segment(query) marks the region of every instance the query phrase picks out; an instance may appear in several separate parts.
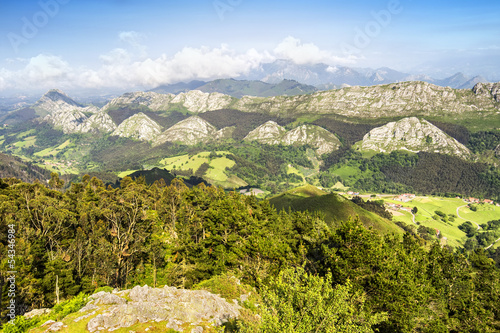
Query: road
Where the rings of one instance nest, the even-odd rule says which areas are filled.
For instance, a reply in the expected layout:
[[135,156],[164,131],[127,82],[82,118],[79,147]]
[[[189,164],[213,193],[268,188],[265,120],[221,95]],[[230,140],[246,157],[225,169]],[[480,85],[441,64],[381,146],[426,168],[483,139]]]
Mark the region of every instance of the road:
[[495,244],[500,241],[500,239],[499,237],[496,241],[484,249],[487,250]]
[[415,221],[415,214],[413,212],[409,212],[412,214],[413,223],[416,224],[417,224]]
[[465,205],[457,207],[456,212],[458,217],[467,221],[471,221],[470,222],[476,224],[477,228],[477,230],[481,229],[481,227],[476,222],[472,221],[469,220],[464,218],[460,216],[459,211],[459,209],[463,207],[467,207],[469,205]]
[[[460,208],[468,206],[469,205],[462,205],[464,206],[457,207],[457,216],[462,219],[467,220],[459,215],[459,210]],[[495,244],[500,241],[500,238],[498,238],[498,239],[487,247],[484,249],[487,250]],[[469,221],[477,225],[477,228],[478,230],[482,228],[476,223],[476,222],[468,220]]]

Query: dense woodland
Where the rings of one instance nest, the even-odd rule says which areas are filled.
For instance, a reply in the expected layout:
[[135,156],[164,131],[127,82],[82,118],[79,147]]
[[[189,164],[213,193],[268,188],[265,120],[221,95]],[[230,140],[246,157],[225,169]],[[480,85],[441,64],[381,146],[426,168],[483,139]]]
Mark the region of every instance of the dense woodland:
[[[353,218],[335,227],[327,225],[320,217],[304,212],[277,212],[267,201],[201,184],[190,189],[177,179],[168,185],[160,181],[148,186],[143,179],[134,180],[125,176],[118,188],[106,187],[101,180],[87,176],[62,192],[63,182],[53,173],[48,187],[40,183],[24,183],[15,179],[3,179],[0,183],[0,237],[1,281],[5,283],[8,260],[7,250],[9,225],[15,229],[16,242],[17,296],[18,311],[54,305],[57,280],[61,299],[71,298],[81,292],[90,293],[102,286],[129,288],[137,284],[154,286],[169,285],[191,288],[216,277],[231,274],[255,288],[261,297],[261,308],[250,308],[261,316],[261,322],[236,321],[230,328],[235,331],[294,332],[370,332],[377,329],[382,332],[498,332],[500,328],[500,271],[483,250],[450,249],[409,232],[404,236],[382,235],[367,229]],[[4,283],[2,297],[6,297],[7,288]]]
[[327,155],[322,170],[329,171],[334,174],[336,169],[343,166],[349,166],[360,170],[356,176],[342,179],[344,184],[354,189],[363,191],[381,193],[395,193],[414,192],[424,194],[439,194],[452,193],[489,198],[500,201],[500,170],[496,167],[481,163],[470,162],[453,156],[433,153],[421,152],[417,154],[400,151],[396,151],[389,154],[377,154],[370,158],[363,158],[361,153],[349,148],[344,148]]

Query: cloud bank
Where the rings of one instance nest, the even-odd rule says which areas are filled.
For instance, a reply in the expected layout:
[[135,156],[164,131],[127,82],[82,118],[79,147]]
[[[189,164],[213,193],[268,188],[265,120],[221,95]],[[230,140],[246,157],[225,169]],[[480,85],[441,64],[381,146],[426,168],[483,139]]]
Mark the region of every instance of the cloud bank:
[[261,64],[271,62],[277,59],[288,59],[298,64],[317,63],[322,62],[330,64],[353,64],[356,59],[337,57],[330,52],[322,50],[312,43],[304,43],[293,37],[288,37],[278,44],[273,51],[258,51],[254,49],[250,49],[245,52],[237,52],[225,44],[215,48],[201,47],[197,48],[186,47],[171,56],[164,54],[156,58],[147,57],[147,48],[142,44],[147,37],[135,31],[127,31],[119,33],[118,40],[123,43],[123,48],[116,48],[109,51],[99,57],[100,65],[96,68],[74,68],[60,56],[49,54],[40,54],[28,59],[16,59],[18,63],[24,64],[23,68],[16,70],[0,69],[0,92],[7,89],[16,90],[31,90],[36,87],[42,90],[53,88],[69,89],[88,88],[96,88],[139,89],[183,81],[198,80],[208,80],[220,78],[236,78],[258,68]]

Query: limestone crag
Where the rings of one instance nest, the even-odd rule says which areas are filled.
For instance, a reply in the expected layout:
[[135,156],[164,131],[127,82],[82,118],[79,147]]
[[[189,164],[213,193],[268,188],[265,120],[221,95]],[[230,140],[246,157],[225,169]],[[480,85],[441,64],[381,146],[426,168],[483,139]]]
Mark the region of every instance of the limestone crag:
[[335,135],[325,129],[318,126],[306,124],[298,127],[286,133],[282,140],[285,145],[309,145],[317,149],[316,151],[318,155],[320,155],[331,152],[337,149],[341,146],[341,143]]
[[63,92],[57,89],[52,89],[45,94],[33,105],[33,109],[42,117],[56,112],[59,114],[66,112],[71,112],[75,111],[82,112],[89,112],[93,113],[98,111],[98,107],[92,106],[86,107],[76,102],[68,96]]
[[97,132],[111,132],[115,130],[117,126],[113,121],[111,117],[105,112],[99,111],[91,116],[85,120],[77,130],[82,133]]
[[207,93],[197,90],[193,90],[188,92],[178,94],[170,103],[178,103],[183,105],[189,111],[198,113],[201,112],[210,111],[227,108],[232,102],[233,98],[227,95],[215,92],[213,93]]
[[126,105],[139,105],[147,107],[153,111],[159,111],[168,109],[172,100],[176,96],[172,94],[161,94],[153,92],[134,92],[132,93],[126,93],[119,97],[114,99],[104,106],[102,110],[107,110],[112,108],[121,106]]
[[341,144],[337,137],[330,132],[318,126],[309,124],[303,125],[289,131],[284,128],[273,121],[268,121],[249,133],[244,139],[247,141],[257,141],[261,143],[274,145],[278,144],[289,145],[309,145],[317,149],[316,151],[319,155],[330,152],[339,148]]
[[498,83],[480,83],[476,84],[473,88],[473,92],[477,95],[483,95],[487,97],[490,97],[487,95],[491,95],[496,102],[500,102],[500,82],[496,82]]
[[217,128],[201,118],[197,116],[192,116],[179,122],[166,130],[157,137],[154,143],[157,144],[161,144],[167,142],[180,142],[189,145],[193,145],[202,142],[206,142],[215,139],[217,135]]
[[149,141],[153,141],[162,131],[162,127],[146,115],[144,113],[140,112],[124,120],[111,134],[114,135],[140,140]]
[[413,152],[425,151],[453,155],[465,158],[469,157],[471,153],[466,147],[424,119],[420,120],[414,116],[408,118],[404,118],[396,122],[391,122],[383,126],[375,128],[365,135],[360,144],[361,150],[374,150],[380,152],[391,152],[397,150],[407,150]]
[[277,114],[304,114],[311,113],[326,114],[330,113],[351,117],[373,118],[384,117],[420,115],[434,115],[438,112],[445,114],[457,114],[480,111],[497,112],[500,107],[499,101],[494,96],[498,96],[498,92],[494,95],[499,84],[477,84],[492,88],[488,94],[478,94],[471,90],[462,90],[438,86],[423,82],[417,81],[367,87],[356,86],[304,95],[287,97],[283,96],[278,96],[266,98],[245,96],[236,102],[232,107],[241,110],[249,112],[261,112]]
[[88,119],[81,111],[75,110],[62,110],[58,109],[53,111],[42,119],[44,121],[53,125],[54,127],[62,129],[64,133],[71,133],[80,132],[80,129],[84,123]]
[[231,319],[239,316],[239,305],[228,302],[224,299],[207,291],[201,290],[186,290],[173,287],[156,288],[136,286],[132,289],[118,292],[100,292],[91,296],[91,300],[85,307],[80,310],[81,316],[74,321],[88,320],[86,327],[89,332],[93,332],[105,330],[109,331],[132,326],[137,323],[157,322],[164,322],[165,329],[169,328],[181,332],[185,329],[200,327],[202,332],[204,327],[219,326]]
[[286,129],[273,121],[268,121],[250,132],[243,140],[250,141],[257,141],[261,143],[275,145],[280,143],[282,138],[286,133]]

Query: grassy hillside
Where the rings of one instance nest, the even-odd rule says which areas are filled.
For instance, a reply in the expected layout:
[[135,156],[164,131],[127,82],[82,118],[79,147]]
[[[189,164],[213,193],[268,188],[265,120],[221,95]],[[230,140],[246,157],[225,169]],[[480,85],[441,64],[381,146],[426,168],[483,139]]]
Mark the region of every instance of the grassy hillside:
[[[432,228],[439,231],[445,239],[447,244],[453,246],[463,246],[467,239],[466,234],[457,227],[467,221],[481,225],[487,223],[488,221],[500,219],[500,207],[487,204],[476,205],[477,211],[472,211],[462,199],[425,196],[423,197],[417,197],[409,202],[403,204],[404,207],[417,207],[418,211],[415,217],[415,221],[423,226]],[[393,220],[402,221],[408,224],[412,224],[412,216],[409,212],[399,211],[394,214]],[[444,220],[436,215],[436,211],[446,214],[447,218]],[[401,202],[386,198],[385,201],[391,203],[401,204]]]
[[269,200],[272,205],[278,210],[284,210],[318,212],[322,214],[329,225],[338,225],[341,221],[345,221],[357,217],[366,227],[375,229],[383,233],[394,233],[399,234],[403,231],[390,221],[381,217],[358,206],[349,200],[335,193],[321,195],[321,192],[312,192],[309,187],[302,190],[293,190],[274,197]]

